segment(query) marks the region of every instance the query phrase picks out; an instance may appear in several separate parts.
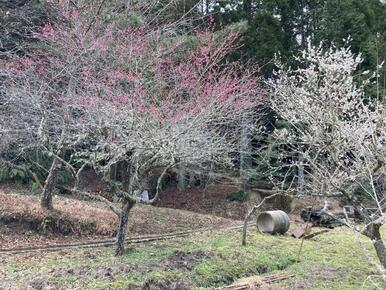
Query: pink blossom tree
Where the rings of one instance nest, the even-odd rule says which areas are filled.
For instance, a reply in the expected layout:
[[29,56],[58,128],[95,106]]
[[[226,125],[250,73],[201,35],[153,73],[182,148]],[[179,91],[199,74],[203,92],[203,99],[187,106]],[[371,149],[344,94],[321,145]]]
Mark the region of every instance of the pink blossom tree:
[[[168,170],[180,163],[199,168],[209,161],[216,166],[228,168],[233,166],[231,154],[238,151],[241,118],[245,115],[254,113],[263,100],[255,66],[243,67],[239,62],[229,62],[226,57],[234,50],[237,33],[232,32],[219,35],[207,30],[194,32],[188,37],[195,40],[190,43],[185,40],[186,36],[176,37],[163,30],[146,24],[135,27],[118,28],[112,23],[104,23],[92,9],[86,7],[82,10],[60,4],[55,8],[61,13],[63,22],[45,25],[37,37],[42,38],[46,45],[45,49],[37,50],[32,54],[7,60],[4,64],[9,73],[6,83],[5,106],[0,114],[10,126],[6,133],[15,132],[14,137],[27,136],[20,147],[39,146],[55,157],[47,177],[42,195],[42,206],[52,207],[51,199],[56,177],[61,167],[69,171],[75,180],[69,191],[103,202],[119,217],[116,254],[123,254],[126,230],[130,211],[136,203],[152,204],[156,201],[162,188],[162,182]],[[122,200],[122,207],[99,195],[82,191],[78,186],[81,172],[91,166],[110,187],[113,194]],[[158,177],[156,189],[149,200],[137,195],[148,188],[148,178],[157,170],[162,172]],[[112,177],[111,170],[118,164],[125,164],[129,178],[125,183]],[[66,152],[70,157],[64,158]]]

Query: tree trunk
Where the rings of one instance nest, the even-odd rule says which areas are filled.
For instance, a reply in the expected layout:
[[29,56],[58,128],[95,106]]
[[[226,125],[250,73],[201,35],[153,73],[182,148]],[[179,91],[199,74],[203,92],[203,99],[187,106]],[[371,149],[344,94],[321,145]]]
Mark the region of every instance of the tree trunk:
[[200,186],[204,189],[204,193],[208,185],[210,178],[210,173],[212,169],[212,165],[211,162],[209,162],[205,164],[201,178]]
[[364,234],[372,240],[378,258],[384,270],[386,271],[386,248],[381,236],[380,231],[381,224],[375,224],[375,223],[369,225],[364,233]]
[[[41,206],[44,208],[51,210],[53,209],[52,199],[53,191],[55,188],[57,180],[58,174],[62,166],[62,161],[61,163],[60,159],[55,157],[52,164],[47,177],[45,183],[42,193],[41,200]],[[61,149],[60,156],[64,154],[64,149]]]
[[297,184],[297,194],[301,196],[304,195],[305,180],[304,167],[303,162],[304,164],[304,157],[302,153],[299,153],[298,156],[298,160],[299,164],[298,166],[298,170],[297,175],[298,173]]
[[116,256],[120,256],[123,255],[124,251],[124,244],[126,233],[126,232],[128,221],[129,214],[135,203],[134,202],[124,201],[124,203],[120,217],[118,233],[117,234],[117,240],[116,242],[117,246],[115,254]]
[[184,164],[181,164],[178,168],[178,178],[177,176],[178,182],[177,186],[180,193],[186,190],[186,168]]
[[250,172],[252,165],[252,159],[251,155],[252,147],[251,149],[252,136],[250,118],[246,112],[243,117],[241,126],[240,151],[240,166],[239,171],[241,182],[241,186],[240,190],[250,194]]
[[189,187],[194,187],[195,185],[195,176],[196,176],[194,171],[193,170],[189,170],[189,179],[188,183]]

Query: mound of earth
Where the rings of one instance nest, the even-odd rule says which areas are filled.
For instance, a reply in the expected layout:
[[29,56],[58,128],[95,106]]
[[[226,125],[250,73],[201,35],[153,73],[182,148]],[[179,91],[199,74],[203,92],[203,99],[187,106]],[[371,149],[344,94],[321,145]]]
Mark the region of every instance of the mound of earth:
[[[58,196],[54,197],[54,212],[46,211],[40,207],[40,201],[38,196],[23,195],[0,192],[0,244],[4,247],[13,247],[23,245],[37,245],[77,241],[75,242],[115,237],[118,220],[116,215],[99,203],[72,199]],[[128,236],[134,236],[185,231],[202,228],[225,226],[236,224],[233,220],[180,210],[141,205],[137,205],[133,209],[129,219]]]
[[[187,188],[184,192],[180,192],[176,189],[171,187],[166,189],[161,194],[157,205],[163,207],[182,209],[200,213],[210,214],[216,216],[238,220],[243,220],[249,209],[254,205],[253,201],[233,201],[229,200],[229,196],[239,191],[238,187],[227,185],[214,184],[205,189],[198,187]],[[333,209],[341,209],[340,199],[337,197],[326,197],[321,195],[319,196],[295,196],[291,198],[283,196],[278,196],[267,201],[261,208],[262,211],[267,210],[283,210],[292,216],[296,219],[300,219],[299,214],[304,207],[311,206],[323,206],[326,200]],[[272,193],[263,191],[259,193],[260,199]],[[256,192],[252,190],[252,195]]]
[[184,192],[180,192],[174,188],[168,188],[161,193],[160,199],[157,205],[163,207],[183,209],[200,213],[210,214],[216,216],[238,220],[243,220],[247,212],[247,204],[239,201],[231,201],[226,198],[230,194],[238,191],[237,187],[215,184],[217,185],[212,185],[205,189],[198,187],[187,188]]

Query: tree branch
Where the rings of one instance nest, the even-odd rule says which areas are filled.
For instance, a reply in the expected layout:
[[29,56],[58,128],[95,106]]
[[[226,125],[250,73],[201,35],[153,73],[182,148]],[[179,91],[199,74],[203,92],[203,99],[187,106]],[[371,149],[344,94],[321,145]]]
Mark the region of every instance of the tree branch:
[[242,245],[245,246],[246,246],[247,231],[248,221],[253,214],[268,200],[283,193],[279,192],[278,192],[268,196],[264,197],[262,201],[258,204],[256,205],[249,211],[244,220],[242,239]]
[[75,188],[71,188],[63,187],[65,189],[76,194],[87,197],[95,201],[98,201],[103,203],[108,207],[119,217],[120,217],[121,213],[121,211],[114,203],[109,201],[109,200],[99,195],[92,194],[85,191],[80,190]]
[[177,165],[179,163],[172,163],[165,167],[165,168],[159,177],[158,176],[157,182],[156,193],[154,197],[151,200],[147,201],[141,201],[142,203],[147,204],[151,204],[155,203],[158,199],[161,191],[162,183],[164,177],[169,169]]

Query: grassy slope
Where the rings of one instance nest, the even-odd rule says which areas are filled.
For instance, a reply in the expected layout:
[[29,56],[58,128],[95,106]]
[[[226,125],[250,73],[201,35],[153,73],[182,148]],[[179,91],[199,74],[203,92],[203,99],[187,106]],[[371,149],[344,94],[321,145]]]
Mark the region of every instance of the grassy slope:
[[[54,289],[60,288],[73,289],[92,289],[121,288],[125,289],[129,285],[142,285],[146,282],[155,284],[159,281],[182,281],[193,288],[207,289],[228,284],[238,278],[261,273],[283,270],[293,273],[297,276],[281,284],[288,289],[374,289],[367,277],[378,272],[363,255],[363,246],[347,229],[339,228],[319,236],[310,241],[305,241],[300,263],[295,263],[300,241],[289,237],[261,235],[252,230],[249,235],[248,247],[239,247],[240,232],[233,231],[208,235],[204,234],[182,239],[157,242],[132,246],[131,251],[119,258],[113,257],[112,249],[95,249],[64,251],[59,253],[37,254],[22,254],[11,256],[0,256],[0,289],[12,286],[16,288],[28,285],[49,285]],[[364,243],[365,247],[372,250],[370,244]]]

